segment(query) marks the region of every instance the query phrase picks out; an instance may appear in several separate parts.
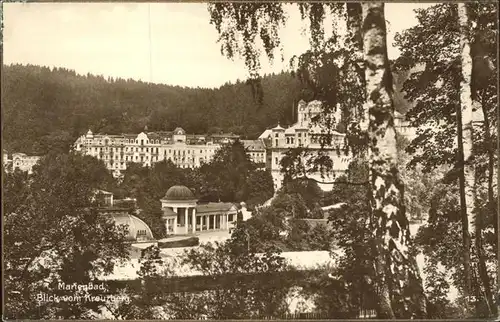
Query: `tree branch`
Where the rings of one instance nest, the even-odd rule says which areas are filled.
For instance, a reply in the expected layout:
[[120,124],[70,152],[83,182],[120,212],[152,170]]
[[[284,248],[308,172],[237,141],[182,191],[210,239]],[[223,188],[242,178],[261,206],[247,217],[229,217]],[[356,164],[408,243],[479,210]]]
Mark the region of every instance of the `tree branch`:
[[305,175],[301,176],[303,177],[297,177],[294,179],[301,180],[309,180],[313,181],[317,183],[324,184],[343,184],[348,185],[361,186],[368,185],[369,183],[369,181],[354,182],[342,181],[322,181],[312,178],[308,177]]

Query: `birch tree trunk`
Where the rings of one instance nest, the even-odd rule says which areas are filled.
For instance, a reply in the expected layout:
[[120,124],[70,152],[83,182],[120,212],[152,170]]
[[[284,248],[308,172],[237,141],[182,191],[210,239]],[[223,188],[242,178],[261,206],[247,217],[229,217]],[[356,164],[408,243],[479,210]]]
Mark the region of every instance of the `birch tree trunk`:
[[466,3],[457,3],[460,33],[461,61],[462,80],[460,87],[460,99],[461,119],[459,120],[461,127],[461,136],[462,152],[461,161],[463,165],[463,183],[460,188],[463,189],[461,201],[462,222],[463,226],[464,254],[464,269],[466,277],[466,283],[464,291],[465,298],[470,297],[472,291],[471,264],[471,237],[476,231],[474,213],[475,191],[474,187],[475,179],[474,167],[472,157],[473,159],[473,106],[471,86],[472,70],[472,58],[470,53],[469,30]]
[[[366,83],[365,74],[362,29],[362,8],[361,3],[349,2],[346,5],[347,16],[348,44],[351,50],[352,55],[351,60],[353,63],[353,74],[357,76],[356,83],[357,86],[364,87]],[[354,121],[358,124],[362,134],[365,135],[368,129],[369,119],[368,108],[366,104],[366,99],[362,99],[365,102],[358,112],[357,108],[354,112]]]
[[472,69],[472,58],[470,52],[470,44],[468,35],[469,33],[467,11],[465,3],[458,3],[458,11],[460,31],[460,36],[462,72],[462,77],[460,98],[462,114],[462,129],[463,133],[462,137],[463,143],[464,165],[465,187],[466,206],[468,222],[468,231],[471,236],[475,232],[474,199],[475,192],[474,187],[474,174],[473,153],[473,104],[471,87]]
[[[488,110],[487,90],[482,90],[473,84],[479,84],[483,82],[495,72],[496,68],[484,48],[483,32],[479,26],[484,27],[485,22],[480,19],[476,22],[476,27],[472,27],[473,35],[473,40],[471,46],[472,68],[472,76],[471,80],[472,88],[472,99],[477,105],[473,112],[473,133],[480,133],[483,125],[484,139],[487,145],[487,160],[488,164],[487,169],[487,213],[495,213],[493,183],[494,171],[495,153],[493,145]],[[484,288],[484,293],[491,315],[497,314],[497,307],[493,297],[491,281],[487,271],[486,263],[487,259],[483,247],[483,241],[484,219],[480,213],[477,214],[476,235],[476,248],[478,252],[479,275]],[[495,224],[495,236],[497,233],[497,227]]]
[[412,317],[422,318],[426,317],[426,302],[419,270],[415,259],[409,252],[408,248],[410,240],[409,223],[405,213],[404,200],[404,185],[398,173],[397,160],[396,132],[394,125],[394,107],[392,97],[392,77],[387,55],[386,32],[383,3],[362,3],[362,16],[363,46],[365,65],[367,105],[370,116],[368,130],[370,157],[370,182],[372,189],[371,207],[372,211],[373,236],[376,244],[376,252],[375,267],[379,289],[378,300],[379,304],[378,318],[408,318]]

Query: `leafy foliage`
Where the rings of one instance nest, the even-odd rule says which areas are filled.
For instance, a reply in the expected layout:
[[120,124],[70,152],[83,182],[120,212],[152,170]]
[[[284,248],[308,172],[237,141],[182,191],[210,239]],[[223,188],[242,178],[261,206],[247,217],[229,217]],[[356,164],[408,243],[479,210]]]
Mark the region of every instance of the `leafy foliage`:
[[[477,316],[486,316],[488,310],[495,311],[490,288],[491,277],[485,266],[492,262],[487,243],[481,246],[486,231],[491,230],[491,219],[495,215],[492,206],[494,197],[493,181],[494,165],[497,161],[492,148],[496,143],[496,115],[498,106],[491,101],[497,99],[497,80],[492,78],[497,69],[495,25],[493,16],[497,14],[497,6],[490,4],[466,4],[469,24],[463,31],[459,27],[459,18],[456,4],[441,4],[417,11],[418,24],[396,36],[396,43],[403,53],[396,63],[397,68],[413,68],[413,72],[403,86],[408,99],[414,103],[414,108],[407,114],[414,126],[419,126],[417,136],[406,149],[413,154],[409,166],[432,174],[451,166],[443,182],[433,187],[424,199],[430,207],[428,224],[419,234],[418,242],[429,259],[430,264],[439,263],[452,272],[451,280],[462,294],[474,295],[476,308],[468,313]],[[457,238],[464,220],[460,223],[460,209],[455,208],[458,202],[456,180],[464,177],[463,170],[473,162],[476,174],[476,200],[468,200],[462,211],[471,216],[473,207],[479,233],[475,232],[476,245],[471,249],[479,249],[485,258],[473,252],[472,261],[476,261],[472,269],[473,281],[472,289],[468,291],[462,282],[468,274],[462,271],[462,263],[467,267],[469,249],[457,246],[465,243],[466,234],[462,243]],[[461,138],[462,133],[461,97],[462,67],[460,40],[462,35],[471,43],[472,77],[471,84],[473,109],[483,115],[484,120],[474,120],[474,134],[472,144],[472,157],[464,166],[464,156],[457,148],[456,137]],[[438,296],[434,305],[445,305]],[[440,278],[438,273],[433,272],[433,278]],[[419,46],[424,40],[428,46]],[[414,183],[413,187],[417,190],[419,185]],[[437,231],[447,231],[443,235]]]
[[93,196],[95,189],[104,187],[110,176],[103,163],[90,157],[54,154],[43,158],[34,169],[34,173],[27,177],[16,172],[5,175],[4,203],[8,205],[4,214],[5,270],[5,317],[16,318],[74,318],[83,316],[90,309],[95,309],[96,302],[61,302],[39,301],[38,296],[45,294],[60,296],[67,295],[67,291],[58,288],[58,283],[75,284],[82,285],[94,281],[97,276],[111,272],[114,264],[128,256],[127,247],[124,241],[124,231],[116,226],[111,220],[93,210]]
[[255,206],[271,197],[274,192],[272,178],[268,170],[264,171],[257,169],[257,166],[250,160],[249,156],[241,142],[237,140],[233,143],[225,145],[217,151],[210,163],[205,164],[200,167],[199,173],[203,181],[200,190],[200,196],[202,200],[207,201],[239,202],[244,201],[248,201],[250,207]]

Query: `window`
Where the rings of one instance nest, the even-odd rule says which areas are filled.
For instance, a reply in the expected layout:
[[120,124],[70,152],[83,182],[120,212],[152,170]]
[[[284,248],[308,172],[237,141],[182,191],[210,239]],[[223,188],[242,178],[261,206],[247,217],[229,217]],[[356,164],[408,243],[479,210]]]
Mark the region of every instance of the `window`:
[[278,146],[278,139],[275,140],[275,145]]
[[279,163],[278,158],[279,157],[275,157],[275,164],[278,164]]

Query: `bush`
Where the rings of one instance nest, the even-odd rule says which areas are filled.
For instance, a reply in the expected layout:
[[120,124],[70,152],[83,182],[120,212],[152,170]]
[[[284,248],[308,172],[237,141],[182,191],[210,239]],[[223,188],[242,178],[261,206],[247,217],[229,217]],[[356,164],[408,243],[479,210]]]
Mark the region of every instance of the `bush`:
[[186,237],[185,239],[177,240],[170,241],[158,242],[158,247],[161,248],[170,248],[183,247],[187,247],[198,246],[199,244],[199,238],[197,237]]

